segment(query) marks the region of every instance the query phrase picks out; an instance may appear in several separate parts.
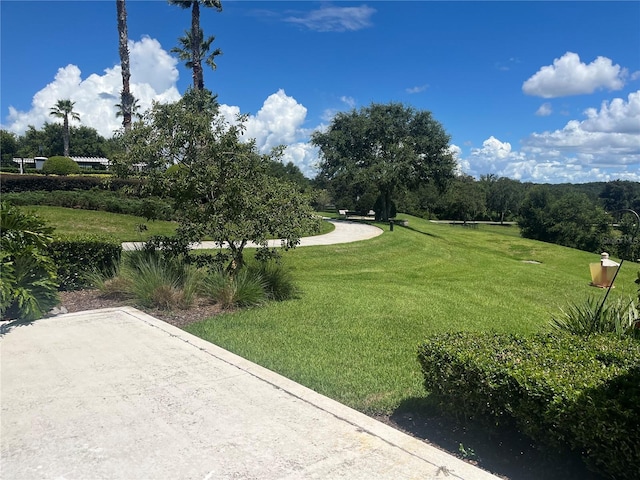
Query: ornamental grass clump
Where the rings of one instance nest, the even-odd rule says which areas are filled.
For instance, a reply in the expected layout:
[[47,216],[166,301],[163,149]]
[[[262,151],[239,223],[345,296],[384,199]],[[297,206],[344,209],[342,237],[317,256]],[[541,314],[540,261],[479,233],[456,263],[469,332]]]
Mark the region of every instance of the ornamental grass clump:
[[203,290],[203,294],[217,303],[223,308],[231,308],[239,306],[246,307],[259,305],[265,302],[267,298],[265,291],[266,287],[265,282],[261,276],[245,267],[236,272],[229,272],[219,269],[215,269],[211,271],[204,281]]
[[92,276],[93,285],[100,290],[105,297],[131,299],[132,303],[143,307],[170,310],[190,307],[194,302],[201,287],[205,274],[204,270],[194,265],[182,261],[178,258],[168,258],[160,252],[134,251],[127,254],[111,274],[104,275],[99,273]]
[[266,297],[270,300],[281,301],[296,298],[300,295],[300,289],[295,283],[291,271],[286,268],[279,262],[272,260],[271,261],[259,262],[249,267],[251,273],[262,278],[264,285]]
[[553,316],[550,323],[554,329],[577,335],[587,336],[598,333],[612,333],[618,336],[629,336],[640,340],[640,315],[633,297],[613,299],[601,306],[602,298],[591,296],[582,302],[570,304],[566,309],[560,309],[560,313]]

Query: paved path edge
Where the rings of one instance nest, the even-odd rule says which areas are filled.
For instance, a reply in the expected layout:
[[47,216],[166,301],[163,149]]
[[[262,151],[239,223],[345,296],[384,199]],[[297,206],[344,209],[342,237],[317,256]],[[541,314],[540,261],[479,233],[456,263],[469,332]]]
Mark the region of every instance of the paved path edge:
[[66,317],[80,316],[97,312],[106,313],[113,311],[123,312],[188,344],[206,353],[219,360],[236,367],[259,380],[267,383],[333,416],[337,419],[348,423],[432,465],[443,472],[447,477],[480,480],[496,480],[498,477],[433,446],[338,402],[316,392],[277,373],[247,360],[220,347],[134,308],[125,306],[107,309],[103,309],[65,314]]

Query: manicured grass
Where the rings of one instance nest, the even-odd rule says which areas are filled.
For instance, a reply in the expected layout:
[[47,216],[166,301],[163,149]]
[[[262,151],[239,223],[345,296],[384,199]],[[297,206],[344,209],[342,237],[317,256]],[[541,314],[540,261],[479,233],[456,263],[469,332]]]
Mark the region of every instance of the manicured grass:
[[[135,241],[143,241],[154,235],[173,235],[177,223],[159,220],[153,221],[148,221],[144,218],[130,215],[117,214],[108,212],[36,205],[21,207],[21,209],[34,212],[55,227],[57,234],[98,234],[111,237],[120,242]],[[321,222],[319,234],[324,234],[334,230],[334,226],[328,222]],[[137,227],[143,223],[148,229],[140,232]]]
[[[367,413],[390,413],[403,401],[426,396],[416,355],[418,345],[430,333],[462,330],[528,333],[547,330],[551,313],[573,301],[579,301],[590,294],[604,296],[604,291],[589,286],[589,262],[599,261],[598,255],[514,236],[510,227],[482,227],[475,229],[433,224],[413,217],[403,216],[410,219],[409,228],[397,227],[390,233],[386,224],[379,224],[387,232],[372,240],[341,245],[297,248],[284,256],[303,292],[301,298],[220,316],[188,327],[188,331],[288,377],[334,399]],[[623,294],[635,294],[637,287],[633,282],[638,264],[625,263],[610,299]]]
[[[175,230],[176,224],[168,221],[148,221],[141,217],[97,211],[45,206],[29,206],[20,208],[27,211],[32,211],[56,228],[55,233],[64,235],[93,234],[108,236],[120,242],[133,241],[143,241],[154,235],[172,235]],[[146,225],[147,230],[140,232],[137,227],[142,224]]]

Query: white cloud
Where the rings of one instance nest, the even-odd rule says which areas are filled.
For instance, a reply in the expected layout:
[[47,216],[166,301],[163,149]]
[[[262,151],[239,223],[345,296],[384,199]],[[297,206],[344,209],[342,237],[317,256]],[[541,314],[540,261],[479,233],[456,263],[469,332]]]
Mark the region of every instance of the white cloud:
[[550,103],[546,102],[541,105],[535,113],[536,116],[547,116],[551,115],[552,111],[552,107]]
[[[315,168],[318,158],[318,150],[307,142],[310,132],[302,127],[306,119],[307,109],[296,101],[293,97],[287,96],[284,90],[280,89],[266,99],[261,108],[255,115],[249,115],[245,123],[246,130],[243,135],[244,140],[255,139],[256,146],[261,153],[268,153],[273,148],[280,145],[287,145],[281,161],[285,163],[291,162],[298,166],[304,174],[310,177],[315,176]],[[228,122],[235,123],[237,116],[240,112],[240,108],[236,106],[220,105],[220,111]]]
[[627,102],[620,98],[615,98],[609,103],[605,101],[602,103],[600,111],[594,108],[587,109],[585,113],[588,118],[581,124],[581,128],[586,131],[592,132],[596,132],[640,134],[640,90],[629,94]]
[[509,143],[491,137],[483,142],[482,148],[472,149],[469,155],[458,160],[464,171],[477,177],[486,172],[517,179],[539,183],[549,182],[554,183],[567,182],[576,183],[622,179],[640,182],[640,90],[628,95],[628,101],[618,98],[603,103],[599,110],[593,108],[585,111],[586,120],[570,120],[562,129],[532,134],[522,141],[522,148],[515,152]]
[[351,109],[355,108],[356,104],[356,100],[352,97],[348,96],[341,96],[340,99],[340,101],[347,105],[350,109]]
[[297,24],[302,25],[311,30],[322,32],[333,32],[356,31],[372,26],[371,17],[377,10],[365,5],[357,7],[341,7],[327,6],[296,16],[285,17],[285,21]]
[[[105,69],[102,75],[93,73],[83,80],[80,69],[76,66],[71,64],[59,69],[53,81],[34,95],[30,111],[21,112],[10,106],[6,124],[2,124],[3,128],[20,135],[31,125],[38,129],[46,122],[57,121],[48,114],[51,107],[60,99],[69,99],[75,102],[74,109],[81,117],[81,124],[96,129],[100,135],[108,138],[121,127],[121,119],[117,118],[115,105],[119,103],[122,86],[120,65]],[[161,46],[158,41],[144,36],[139,42],[129,41],[131,69],[131,91],[138,100],[142,111],[148,109],[153,101],[166,102],[175,101],[181,97],[175,85],[178,79],[177,60],[169,55]]]
[[522,89],[525,94],[547,98],[552,98],[572,95],[589,94],[598,89],[619,90],[624,86],[628,71],[618,65],[613,65],[612,60],[605,57],[598,57],[589,64],[582,63],[577,53],[567,52],[560,58],[554,59],[553,65],[544,66],[530,78],[523,83]]
[[424,91],[428,88],[428,85],[424,84],[426,85],[414,86],[416,87],[406,88],[405,90],[407,93],[412,94],[420,93]]

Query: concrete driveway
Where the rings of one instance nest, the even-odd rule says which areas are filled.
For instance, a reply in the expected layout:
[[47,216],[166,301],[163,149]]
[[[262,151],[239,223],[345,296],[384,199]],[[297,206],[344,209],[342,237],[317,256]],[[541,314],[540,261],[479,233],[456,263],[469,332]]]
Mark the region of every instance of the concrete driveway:
[[5,324],[0,342],[1,376],[1,479],[263,479],[497,479],[488,473],[285,378],[128,306],[63,315],[20,326]]

